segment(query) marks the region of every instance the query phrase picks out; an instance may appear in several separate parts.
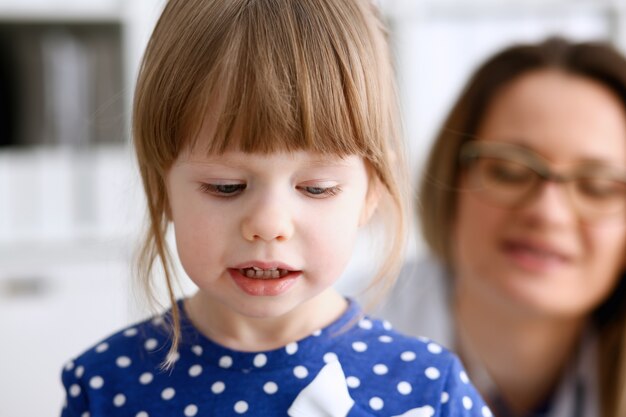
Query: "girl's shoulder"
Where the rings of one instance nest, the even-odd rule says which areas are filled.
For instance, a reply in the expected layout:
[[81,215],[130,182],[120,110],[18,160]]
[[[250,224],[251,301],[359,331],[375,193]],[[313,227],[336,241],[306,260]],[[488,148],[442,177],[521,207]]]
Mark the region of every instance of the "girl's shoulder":
[[387,360],[424,365],[431,364],[446,364],[456,359],[455,355],[438,342],[427,337],[407,335],[396,330],[389,321],[368,316],[363,316],[349,332],[349,346],[343,347],[358,353],[362,353],[373,358],[383,358]]
[[[490,412],[471,383],[462,365],[457,356],[435,341],[427,338],[408,336],[394,330],[390,322],[365,316],[359,320],[330,346],[324,354],[324,361],[330,365],[334,362],[338,363],[342,371],[334,380],[345,379],[350,396],[354,403],[365,411],[395,416],[406,415],[422,415],[489,416]],[[331,380],[321,380],[317,386],[334,386]],[[333,391],[341,391],[335,387]]]
[[102,339],[85,350],[80,354],[66,363],[63,367],[62,376],[63,382],[67,386],[81,382],[92,387],[103,385],[105,381],[115,379],[115,375],[139,362],[152,363],[157,366],[163,362],[169,349],[170,332],[166,321],[168,314],[152,317],[124,328]]

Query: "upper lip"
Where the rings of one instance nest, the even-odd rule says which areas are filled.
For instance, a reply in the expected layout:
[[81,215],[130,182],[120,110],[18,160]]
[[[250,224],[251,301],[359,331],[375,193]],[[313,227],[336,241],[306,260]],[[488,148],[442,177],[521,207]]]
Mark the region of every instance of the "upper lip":
[[239,269],[256,268],[266,270],[279,269],[291,271],[297,271],[298,269],[288,264],[276,261],[261,261],[256,260],[244,262],[234,266],[233,269]]
[[505,247],[524,247],[536,251],[546,253],[559,258],[565,261],[571,261],[574,257],[573,251],[567,250],[561,245],[543,240],[539,240],[526,238],[512,238],[510,239],[505,239],[503,243]]

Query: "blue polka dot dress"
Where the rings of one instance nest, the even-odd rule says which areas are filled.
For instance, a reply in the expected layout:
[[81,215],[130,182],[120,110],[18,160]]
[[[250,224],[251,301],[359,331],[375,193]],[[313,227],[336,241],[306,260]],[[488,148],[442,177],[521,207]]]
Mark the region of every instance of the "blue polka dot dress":
[[389,323],[362,316],[359,306],[352,300],[347,310],[336,322],[304,339],[276,350],[260,352],[239,352],[217,345],[196,330],[186,316],[181,302],[182,341],[172,369],[163,370],[161,366],[169,347],[167,316],[150,319],[114,334],[65,365],[62,376],[67,395],[62,411],[62,417],[83,417],[126,416],[130,417],[225,416],[353,417],[360,416],[413,417],[448,416],[491,416],[456,357],[433,341],[404,336],[394,331]]

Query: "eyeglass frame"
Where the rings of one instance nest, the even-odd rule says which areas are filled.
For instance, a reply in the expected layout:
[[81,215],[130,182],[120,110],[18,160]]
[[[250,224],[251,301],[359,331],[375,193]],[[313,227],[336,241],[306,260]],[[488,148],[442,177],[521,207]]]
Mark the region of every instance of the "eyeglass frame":
[[[569,174],[560,174],[551,169],[549,161],[536,152],[523,146],[510,143],[474,139],[467,141],[461,145],[458,158],[461,167],[470,171],[472,164],[481,158],[488,158],[499,159],[518,164],[532,171],[536,176],[535,183],[531,185],[527,191],[521,195],[518,201],[512,203],[498,202],[496,197],[490,198],[485,195],[486,199],[498,206],[513,209],[525,205],[540,192],[545,183],[550,182],[566,186],[568,182],[576,181],[584,177],[580,168],[587,166],[611,170],[613,175],[606,175],[607,180],[620,182],[624,188],[624,200],[621,208],[611,213],[607,212],[594,216],[582,214],[577,206],[576,199],[568,189],[565,190],[572,208],[582,217],[591,221],[612,216],[626,211],[626,169],[619,173],[615,171],[616,167],[608,164],[583,164]],[[505,156],[514,154],[513,158]]]

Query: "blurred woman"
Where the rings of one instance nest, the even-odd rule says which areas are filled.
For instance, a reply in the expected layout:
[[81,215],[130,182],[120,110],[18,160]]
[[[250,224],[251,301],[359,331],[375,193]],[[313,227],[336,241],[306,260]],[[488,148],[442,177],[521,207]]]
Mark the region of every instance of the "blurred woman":
[[[595,417],[626,417],[626,255],[626,60],[610,46],[602,43],[573,43],[554,37],[540,44],[513,46],[492,57],[473,75],[442,127],[427,163],[418,199],[421,229],[435,261],[407,267],[382,314],[404,332],[428,334],[459,353],[472,379],[498,417]],[[424,286],[425,265],[445,279],[440,293],[428,294],[423,303],[415,297]]]

